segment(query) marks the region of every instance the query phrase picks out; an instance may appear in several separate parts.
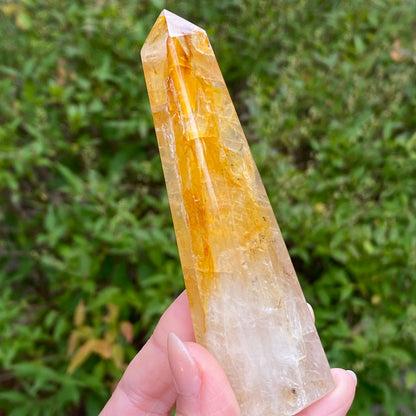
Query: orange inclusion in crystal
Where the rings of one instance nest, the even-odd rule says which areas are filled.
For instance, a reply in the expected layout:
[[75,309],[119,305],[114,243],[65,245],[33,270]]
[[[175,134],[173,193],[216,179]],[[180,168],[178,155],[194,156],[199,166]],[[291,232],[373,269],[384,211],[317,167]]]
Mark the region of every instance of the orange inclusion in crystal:
[[[200,299],[204,310],[215,279],[216,263],[211,247],[214,243],[218,247],[230,245],[246,246],[257,242],[256,247],[252,247],[252,253],[269,243],[267,240],[271,237],[270,214],[266,209],[258,205],[253,188],[255,177],[250,151],[238,152],[227,147],[218,127],[218,118],[225,92],[230,101],[225,85],[215,85],[194,71],[195,61],[201,58],[199,50],[211,48],[205,37],[205,43],[195,48],[196,39],[191,34],[177,38],[167,38],[167,56],[169,72],[168,84],[168,113],[175,127],[175,148],[184,207],[186,211],[198,283],[194,286],[184,270],[189,297]],[[237,128],[239,135],[244,134]]]
[[[167,44],[169,75],[168,84],[168,90],[169,116],[174,120],[183,120],[188,123],[188,129],[180,125],[179,131],[175,134],[178,165],[181,181],[182,198],[187,216],[189,230],[191,234],[192,250],[196,263],[196,269],[204,273],[199,286],[201,291],[208,291],[214,276],[214,266],[211,252],[207,237],[209,233],[209,218],[207,206],[211,201],[207,201],[206,194],[206,182],[210,181],[210,177],[204,174],[201,165],[207,162],[206,153],[202,147],[205,137],[200,136],[193,117],[196,107],[196,99],[198,90],[202,87],[200,81],[194,75],[189,60],[177,38],[168,38]],[[212,126],[209,133],[218,143],[218,134],[215,130],[215,120],[212,120]],[[189,35],[182,38],[184,42],[189,43]],[[201,161],[201,149],[203,153],[203,160]]]

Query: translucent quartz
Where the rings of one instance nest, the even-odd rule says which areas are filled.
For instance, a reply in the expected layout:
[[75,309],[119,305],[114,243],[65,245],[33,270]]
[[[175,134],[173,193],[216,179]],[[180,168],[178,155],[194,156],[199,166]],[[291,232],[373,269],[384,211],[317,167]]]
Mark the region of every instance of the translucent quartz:
[[165,10],[159,16],[142,49],[141,54],[180,255],[197,341],[209,349],[223,367],[239,401],[243,416],[293,415],[330,391],[334,386],[329,366],[281,234],[209,41],[204,30]]

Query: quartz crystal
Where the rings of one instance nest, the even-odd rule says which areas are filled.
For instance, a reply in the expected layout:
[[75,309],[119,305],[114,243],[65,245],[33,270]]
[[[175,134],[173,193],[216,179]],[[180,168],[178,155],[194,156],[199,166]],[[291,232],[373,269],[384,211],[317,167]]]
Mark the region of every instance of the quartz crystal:
[[183,272],[190,305],[196,340],[210,351],[223,367],[234,390],[244,416],[286,416],[295,414],[333,389],[334,385],[328,363],[273,212],[206,33],[200,28],[164,9],[155,23],[141,51],[142,60],[167,188]]

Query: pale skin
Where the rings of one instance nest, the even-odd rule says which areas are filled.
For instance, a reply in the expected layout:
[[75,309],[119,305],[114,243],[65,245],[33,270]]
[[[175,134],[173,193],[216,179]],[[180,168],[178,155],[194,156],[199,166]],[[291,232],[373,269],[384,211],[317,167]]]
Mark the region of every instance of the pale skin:
[[[196,343],[192,326],[187,295],[184,291],[172,304],[163,315],[150,339],[130,363],[119,383],[100,415],[101,416],[170,416],[173,408],[176,404],[176,416],[237,416],[241,414],[236,398],[222,369],[213,356],[205,349]],[[332,392],[295,416],[346,416],[354,397],[357,381],[354,373],[341,369],[332,369],[336,387]]]

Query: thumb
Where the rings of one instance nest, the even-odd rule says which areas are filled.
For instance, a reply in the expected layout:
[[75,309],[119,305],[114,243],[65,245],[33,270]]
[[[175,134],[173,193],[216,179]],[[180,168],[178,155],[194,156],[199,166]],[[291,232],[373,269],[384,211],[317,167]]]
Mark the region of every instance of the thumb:
[[176,403],[176,416],[240,416],[241,414],[237,401],[230,385],[223,370],[213,356],[205,349],[201,346],[195,343],[188,342],[184,344],[174,333],[170,333],[168,337],[168,342],[167,349],[169,362],[176,390],[178,395]]

